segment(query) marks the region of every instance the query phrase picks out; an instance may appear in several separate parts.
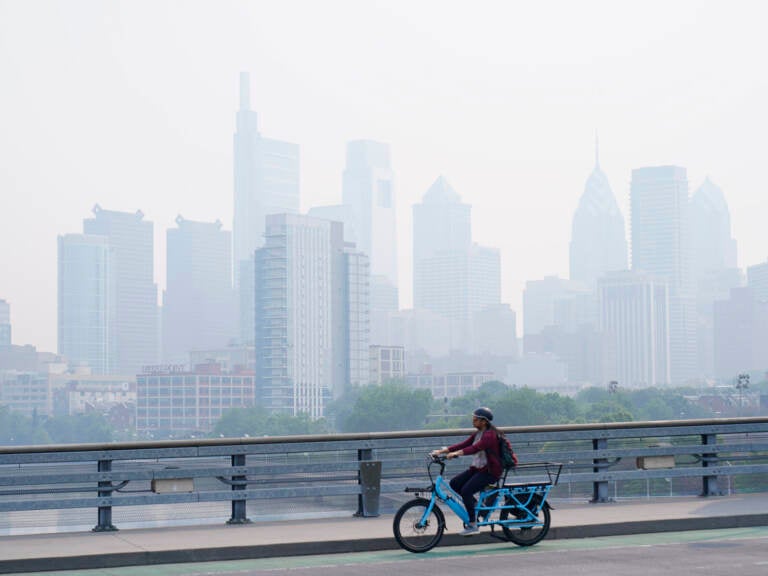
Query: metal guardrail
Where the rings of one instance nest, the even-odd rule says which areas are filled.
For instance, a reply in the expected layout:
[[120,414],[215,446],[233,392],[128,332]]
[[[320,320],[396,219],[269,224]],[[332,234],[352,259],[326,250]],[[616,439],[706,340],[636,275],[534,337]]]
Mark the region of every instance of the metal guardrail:
[[[246,502],[266,499],[320,497],[346,495],[357,496],[359,516],[378,516],[381,495],[402,492],[406,485],[424,477],[424,456],[432,448],[457,442],[471,433],[471,429],[404,432],[255,438],[186,440],[126,443],[0,447],[0,512],[92,508],[98,510],[95,531],[115,530],[111,510],[116,506],[202,502],[230,502],[230,523],[247,523]],[[609,501],[609,483],[630,480],[681,477],[701,478],[701,496],[721,495],[717,477],[768,473],[768,418],[723,419],[545,426],[502,428],[509,436],[521,463],[546,459],[565,463],[559,482],[591,482],[593,502]],[[514,481],[528,480],[522,467]],[[467,463],[454,461],[456,470]]]

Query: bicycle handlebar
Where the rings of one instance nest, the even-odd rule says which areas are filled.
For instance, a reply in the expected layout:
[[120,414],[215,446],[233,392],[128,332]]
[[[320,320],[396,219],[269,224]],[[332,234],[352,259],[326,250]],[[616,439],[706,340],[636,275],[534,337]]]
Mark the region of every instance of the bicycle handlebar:
[[432,464],[437,464],[440,468],[440,475],[444,475],[443,474],[445,470],[446,462],[448,459],[445,454],[436,454],[428,453],[428,459],[427,470],[431,481],[433,481],[432,476],[431,468]]

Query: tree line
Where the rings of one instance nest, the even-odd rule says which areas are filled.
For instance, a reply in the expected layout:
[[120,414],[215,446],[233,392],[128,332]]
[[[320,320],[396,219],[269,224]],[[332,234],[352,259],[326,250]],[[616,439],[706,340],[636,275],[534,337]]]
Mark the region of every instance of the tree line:
[[[382,384],[353,388],[327,406],[325,419],[313,420],[307,415],[290,416],[271,414],[259,407],[234,408],[226,412],[209,435],[213,437],[276,436],[312,434],[399,431],[407,430],[465,428],[471,425],[469,414],[480,405],[491,407],[495,415],[494,424],[505,426],[669,420],[714,417],[713,412],[691,400],[699,391],[685,388],[655,388],[633,389],[592,387],[584,389],[572,397],[554,392],[541,392],[525,387],[510,387],[498,381],[489,381],[463,396],[451,399],[434,399],[429,390],[412,388],[401,381],[392,381]],[[137,439],[131,432],[113,430],[105,416],[97,412],[48,418],[28,417],[0,405],[0,445],[28,445],[68,443],[107,442]],[[153,439],[162,439],[167,435],[154,434]]]

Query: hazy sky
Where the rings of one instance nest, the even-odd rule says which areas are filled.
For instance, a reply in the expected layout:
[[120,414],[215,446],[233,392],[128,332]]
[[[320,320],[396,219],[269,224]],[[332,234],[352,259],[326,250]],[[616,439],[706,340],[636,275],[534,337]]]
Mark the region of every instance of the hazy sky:
[[685,166],[692,194],[707,175],[725,191],[742,267],[764,261],[768,255],[766,172],[768,123],[767,2],[641,1],[329,1],[68,1],[0,0],[0,297],[10,302],[14,342],[56,351],[56,236],[80,231],[96,202],[106,209],[143,212],[155,224],[157,281],[165,285],[165,232],[179,213],[189,220],[222,220],[231,231],[233,195],[232,145],[240,70],[251,73],[253,102],[263,135],[300,144],[302,208],[340,202],[346,141],[367,137],[391,144],[398,210],[401,306],[411,305],[411,208],[441,173],[472,207],[474,240],[502,250],[502,297],[521,313],[523,283],[551,274],[567,277],[571,219],[594,163],[594,133],[599,132],[600,160],[628,224],[628,195],[632,167],[667,164]]

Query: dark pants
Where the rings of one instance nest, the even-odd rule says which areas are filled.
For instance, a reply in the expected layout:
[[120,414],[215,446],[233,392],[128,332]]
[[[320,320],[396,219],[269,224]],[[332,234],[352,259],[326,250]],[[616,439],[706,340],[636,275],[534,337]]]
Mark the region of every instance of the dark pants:
[[469,522],[475,522],[476,518],[475,508],[476,504],[476,500],[474,494],[480,491],[490,484],[495,484],[496,478],[487,472],[478,471],[470,468],[459,474],[450,480],[450,485],[453,490],[461,496],[469,516]]

